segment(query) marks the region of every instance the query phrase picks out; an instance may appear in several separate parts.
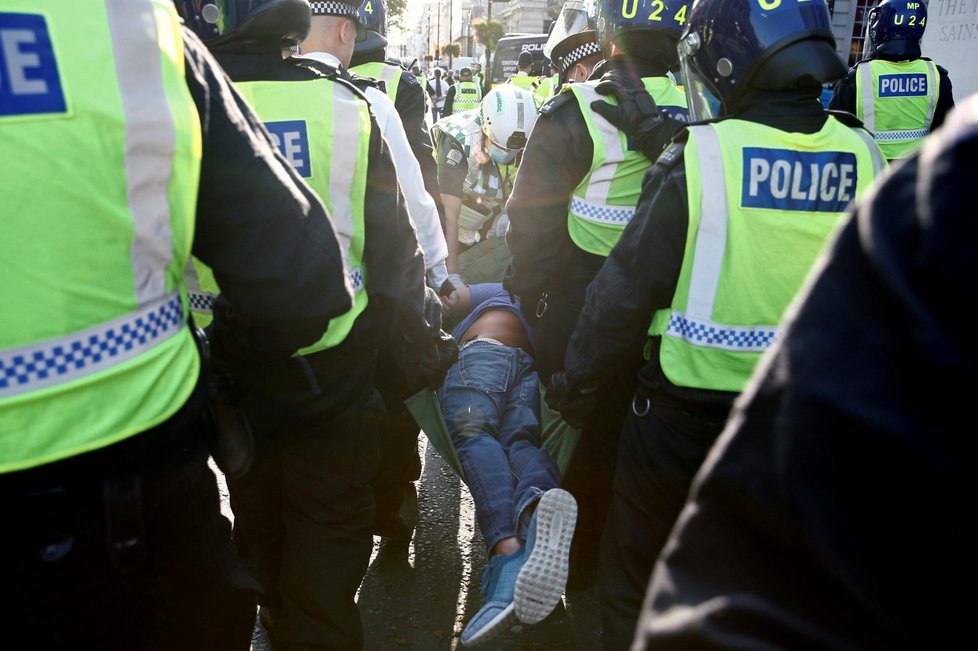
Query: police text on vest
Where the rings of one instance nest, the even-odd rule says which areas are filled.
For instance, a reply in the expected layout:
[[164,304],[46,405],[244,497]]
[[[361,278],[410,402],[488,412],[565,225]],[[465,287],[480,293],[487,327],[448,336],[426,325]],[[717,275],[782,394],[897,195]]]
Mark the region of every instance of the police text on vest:
[[915,73],[913,74],[897,74],[881,75],[878,79],[879,88],[878,97],[926,96],[928,92],[927,75],[922,73]]
[[265,125],[280,152],[292,165],[302,177],[307,178],[311,177],[311,171],[306,124],[304,120],[292,120],[289,121],[266,122]]
[[48,113],[62,113],[67,110],[58,69],[45,18],[40,15],[28,14],[0,13],[0,116]]
[[853,198],[857,184],[857,168],[855,154],[846,152],[805,152],[792,150],[745,147],[743,151],[743,179],[741,205],[745,207],[792,211],[821,212],[842,212]]

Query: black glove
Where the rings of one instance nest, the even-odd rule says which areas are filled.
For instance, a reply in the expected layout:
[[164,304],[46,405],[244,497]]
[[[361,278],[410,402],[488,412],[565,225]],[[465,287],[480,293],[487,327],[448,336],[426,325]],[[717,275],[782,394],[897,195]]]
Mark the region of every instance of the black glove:
[[581,429],[587,416],[595,409],[596,402],[592,391],[583,393],[569,386],[565,373],[561,371],[553,374],[545,394],[546,403],[553,411],[559,411],[566,422],[576,429]]
[[620,70],[614,70],[605,74],[594,88],[599,94],[611,96],[617,100],[618,107],[599,100],[591,103],[592,110],[602,116],[621,131],[632,138],[637,149],[652,161],[657,158],[666,143],[662,138],[662,134],[664,121],[653,99],[637,76]]

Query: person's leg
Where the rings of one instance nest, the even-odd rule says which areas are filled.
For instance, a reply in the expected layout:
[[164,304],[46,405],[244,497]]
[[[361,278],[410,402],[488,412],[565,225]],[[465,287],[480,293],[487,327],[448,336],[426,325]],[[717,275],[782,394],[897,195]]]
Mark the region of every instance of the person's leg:
[[655,562],[685,502],[692,479],[722,427],[724,419],[702,419],[680,407],[664,405],[654,396],[652,409],[645,417],[639,418],[630,412],[621,434],[611,507],[602,540],[598,580],[602,617],[604,650],[621,651],[630,648],[646,588]]
[[285,529],[280,583],[284,607],[276,622],[276,639],[287,648],[360,649],[362,645],[362,626],[354,595],[367,568],[372,545],[373,499],[369,484],[376,472],[379,457],[377,434],[380,401],[373,387],[373,360],[345,357],[343,384],[321,386],[322,394],[312,399],[318,405],[309,409],[301,431],[296,433],[282,449],[282,517]]
[[458,362],[449,370],[439,396],[444,418],[464,471],[464,479],[473,497],[477,518],[487,548],[490,552],[499,541],[516,535],[513,507],[514,479],[504,450],[497,439],[513,361],[512,349],[484,342],[476,342],[465,347],[460,353]]

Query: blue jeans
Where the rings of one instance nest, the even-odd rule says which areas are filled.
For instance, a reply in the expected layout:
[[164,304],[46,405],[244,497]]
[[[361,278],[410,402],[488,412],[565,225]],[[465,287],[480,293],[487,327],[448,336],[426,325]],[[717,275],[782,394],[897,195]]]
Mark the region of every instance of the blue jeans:
[[515,536],[525,539],[529,517],[523,512],[546,491],[559,485],[559,470],[553,458],[541,446],[540,434],[538,377],[531,358],[525,351],[486,341],[474,341],[464,346],[455,365],[449,370],[439,396],[443,414],[464,471],[464,479],[474,499],[479,526],[489,551],[502,539]]

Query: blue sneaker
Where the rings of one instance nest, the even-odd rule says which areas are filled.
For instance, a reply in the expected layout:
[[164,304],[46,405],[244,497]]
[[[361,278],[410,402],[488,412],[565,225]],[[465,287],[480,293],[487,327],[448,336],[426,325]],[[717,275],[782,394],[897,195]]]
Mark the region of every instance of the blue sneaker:
[[460,638],[463,645],[474,646],[483,642],[491,637],[497,632],[504,629],[512,622],[514,615],[514,590],[517,578],[523,563],[523,554],[521,550],[512,554],[494,556],[484,568],[482,573],[481,590],[484,602],[479,610],[466,626]]
[[577,504],[572,495],[564,490],[556,488],[547,491],[540,499],[530,521],[523,553],[524,561],[517,578],[513,598],[517,618],[525,624],[535,624],[543,620],[553,611],[564,592],[568,575],[569,553],[577,516]]

